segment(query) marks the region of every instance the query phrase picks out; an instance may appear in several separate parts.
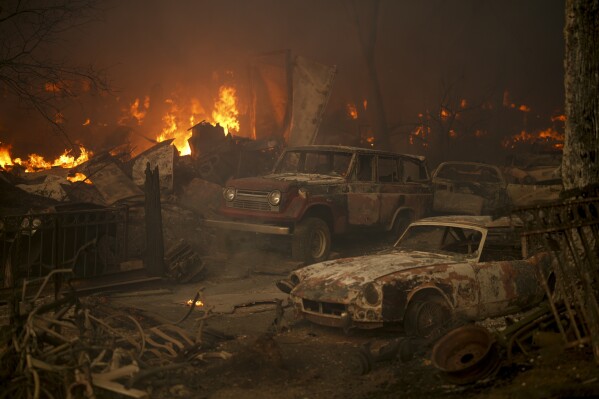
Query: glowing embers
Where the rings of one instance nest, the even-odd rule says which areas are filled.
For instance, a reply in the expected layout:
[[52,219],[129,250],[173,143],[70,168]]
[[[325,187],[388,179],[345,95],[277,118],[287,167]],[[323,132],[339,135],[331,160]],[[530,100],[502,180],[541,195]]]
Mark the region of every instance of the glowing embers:
[[[196,300],[195,303],[195,307],[203,307],[204,305],[203,301],[199,300]],[[194,305],[194,301],[193,299],[189,299],[186,303],[187,306],[192,306],[193,303]]]

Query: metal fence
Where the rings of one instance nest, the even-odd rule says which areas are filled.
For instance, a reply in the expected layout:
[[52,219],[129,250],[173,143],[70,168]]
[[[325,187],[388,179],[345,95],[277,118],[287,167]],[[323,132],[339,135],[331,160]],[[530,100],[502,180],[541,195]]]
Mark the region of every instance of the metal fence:
[[[549,284],[545,284],[550,305],[565,344],[570,347],[586,344],[592,345],[595,358],[599,363],[599,307],[598,303],[599,285],[599,198],[588,198],[540,206],[523,208],[513,210],[513,214],[521,219],[525,228],[525,235],[537,242],[554,256],[552,271],[555,277],[556,290]],[[553,281],[549,276],[543,276],[542,281]]]
[[24,279],[43,277],[55,269],[68,268],[72,269],[75,277],[87,278],[117,271],[120,263],[127,257],[127,229],[128,209],[124,207],[64,211],[49,213],[26,214],[0,217],[0,269],[4,287],[13,287]]

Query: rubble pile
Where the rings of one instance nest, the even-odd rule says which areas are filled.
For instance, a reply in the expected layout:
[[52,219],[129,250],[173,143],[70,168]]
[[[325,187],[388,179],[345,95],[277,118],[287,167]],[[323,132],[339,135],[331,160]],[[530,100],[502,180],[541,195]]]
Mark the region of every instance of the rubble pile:
[[183,383],[189,387],[184,376],[186,368],[200,367],[213,359],[227,359],[231,357],[230,353],[214,350],[214,337],[207,341],[203,337],[203,323],[210,315],[210,311],[202,310],[195,323],[194,331],[190,332],[178,326],[194,309],[193,304],[184,319],[175,323],[157,324],[152,320],[103,305],[100,297],[81,298],[74,292],[52,301],[40,295],[41,289],[32,297],[23,296],[17,304],[18,311],[11,314],[12,322],[2,327],[0,338],[0,398],[53,398],[94,397],[106,390],[126,397],[149,398],[153,387],[181,389]]

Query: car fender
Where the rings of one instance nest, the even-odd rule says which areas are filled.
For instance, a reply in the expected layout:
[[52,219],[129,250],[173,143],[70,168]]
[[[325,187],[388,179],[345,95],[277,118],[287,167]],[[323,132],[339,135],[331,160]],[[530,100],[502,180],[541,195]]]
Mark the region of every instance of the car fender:
[[393,227],[396,221],[403,213],[409,213],[410,215],[410,222],[414,221],[412,220],[415,214],[415,210],[410,207],[405,206],[401,206],[396,209],[396,210],[393,217],[390,222],[391,223],[387,226],[387,230],[391,230]]
[[416,297],[425,297],[432,294],[434,295],[438,295],[443,298],[447,305],[453,310],[455,306],[453,302],[447,294],[436,282],[430,281],[419,285],[414,288],[408,293],[407,300],[407,306]]

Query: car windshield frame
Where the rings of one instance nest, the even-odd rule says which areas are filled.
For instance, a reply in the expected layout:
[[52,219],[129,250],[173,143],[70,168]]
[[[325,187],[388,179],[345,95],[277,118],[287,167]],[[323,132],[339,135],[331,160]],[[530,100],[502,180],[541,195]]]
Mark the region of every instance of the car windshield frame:
[[[461,260],[473,261],[478,262],[482,253],[488,233],[488,228],[462,223],[440,222],[418,222],[410,225],[398,241],[394,244],[394,249],[400,251],[421,252],[447,256]],[[421,230],[417,232],[424,235],[428,229],[430,234],[442,234],[441,240],[438,248],[433,248],[428,239],[425,245],[418,245],[410,244],[408,240],[414,239],[413,233],[417,230]],[[450,244],[456,244],[455,249],[460,248],[462,251],[467,249],[467,252],[460,252],[448,249]],[[455,239],[453,242],[446,242],[447,237]],[[443,232],[433,231],[434,228],[443,229]],[[464,236],[460,236],[459,229],[463,230]],[[475,234],[480,232],[480,237]],[[420,242],[424,242],[424,236]],[[468,233],[469,237],[464,233]]]
[[[284,152],[273,169],[273,174],[310,174],[323,175],[337,177],[348,177],[350,173],[355,153],[350,151],[312,150],[304,150],[306,149],[297,150],[291,149]],[[294,161],[293,157],[297,158]]]

